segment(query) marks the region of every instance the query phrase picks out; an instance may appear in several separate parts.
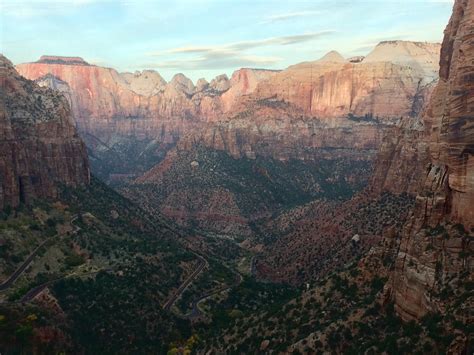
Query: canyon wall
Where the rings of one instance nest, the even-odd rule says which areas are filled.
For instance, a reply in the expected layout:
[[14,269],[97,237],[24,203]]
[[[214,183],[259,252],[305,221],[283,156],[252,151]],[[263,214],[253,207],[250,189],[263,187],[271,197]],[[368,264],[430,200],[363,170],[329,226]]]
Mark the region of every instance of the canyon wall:
[[[457,0],[454,5],[453,14],[445,32],[440,61],[440,79],[423,114],[421,125],[414,129],[400,128],[400,135],[385,142],[374,179],[374,188],[398,192],[402,190],[416,192],[416,202],[413,215],[406,224],[401,234],[398,255],[394,265],[395,269],[389,282],[387,291],[395,302],[395,310],[405,320],[418,319],[430,312],[442,312],[446,310],[452,288],[472,281],[473,254],[474,198],[474,50],[473,42],[474,30],[474,2],[470,0]],[[466,307],[472,307],[472,299],[466,299]]]
[[358,116],[370,115],[384,120],[395,119],[405,116],[416,116],[420,107],[418,101],[424,97],[425,91],[437,78],[438,60],[440,48],[438,44],[400,41],[381,42],[367,57],[357,62],[347,61],[338,54],[327,55],[318,61],[301,63],[293,66],[260,83],[255,94],[260,97],[269,97],[273,95],[280,99],[300,107],[306,114],[323,118],[344,116],[351,114]]
[[11,206],[15,207],[22,203],[27,203],[37,197],[57,197],[59,183],[69,186],[77,186],[89,183],[89,167],[85,145],[77,134],[73,123],[69,106],[65,98],[59,93],[47,88],[42,88],[30,81],[25,79],[18,74],[10,61],[3,56],[0,57],[0,208]]
[[339,55],[328,55],[317,61],[298,64],[281,71],[242,69],[235,71],[230,80],[223,74],[209,82],[201,78],[196,84],[181,74],[176,74],[168,84],[157,72],[150,70],[133,73],[119,73],[113,69],[91,65],[80,58],[43,56],[38,62],[16,65],[19,73],[29,79],[36,80],[49,75],[69,84],[71,94],[71,105],[79,131],[95,135],[106,141],[114,134],[154,138],[159,137],[162,141],[175,142],[177,137],[200,126],[202,122],[214,122],[232,118],[248,111],[249,105],[258,105],[265,101],[271,102],[275,105],[288,105],[305,117],[331,118],[348,116],[367,116],[384,120],[398,120],[401,116],[416,115],[431,83],[437,79],[433,72],[437,71],[438,44],[396,41],[380,44],[364,59],[356,63],[347,61]]

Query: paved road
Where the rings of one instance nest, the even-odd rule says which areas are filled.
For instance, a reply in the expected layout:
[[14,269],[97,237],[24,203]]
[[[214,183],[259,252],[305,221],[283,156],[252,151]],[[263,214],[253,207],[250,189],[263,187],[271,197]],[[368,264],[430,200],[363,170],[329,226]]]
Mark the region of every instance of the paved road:
[[193,319],[191,318],[196,318],[203,314],[202,313],[202,312],[199,308],[199,303],[215,295],[228,290],[234,287],[239,285],[242,281],[242,276],[239,274],[237,274],[237,278],[236,282],[229,286],[225,286],[219,289],[209,293],[205,294],[199,298],[193,301],[192,306],[192,311],[184,316],[186,317],[184,318]]
[[251,276],[255,276],[256,274],[256,257],[254,256],[252,256],[251,261],[250,272]]
[[40,244],[15,271],[9,276],[7,280],[3,281],[0,285],[0,291],[2,291],[6,290],[11,287],[16,280],[20,277],[25,270],[31,263],[34,258],[38,253],[41,248],[53,238],[57,236],[56,234],[55,236],[48,238]]
[[[53,239],[60,236],[60,234],[57,234],[48,238],[39,245],[15,271],[4,281],[0,285],[0,291],[6,290],[12,286],[15,281],[19,278],[28,267],[37,255],[41,248]],[[75,228],[72,233],[76,233],[81,229],[78,227],[73,225]],[[70,222],[71,223],[77,219],[77,215],[74,215]]]
[[163,306],[163,310],[169,311],[174,304],[177,300],[187,288],[189,284],[193,282],[205,267],[209,265],[206,259],[200,255],[193,252],[199,259],[199,263],[196,269],[180,286]]
[[56,282],[67,278],[74,277],[81,277],[93,275],[98,273],[102,271],[109,272],[113,270],[111,269],[105,269],[103,270],[95,271],[82,274],[78,274],[66,275],[62,277],[49,281],[43,284],[37,286],[31,289],[24,295],[23,295],[19,301],[19,303],[25,303],[30,301],[33,299],[46,288],[50,286]]

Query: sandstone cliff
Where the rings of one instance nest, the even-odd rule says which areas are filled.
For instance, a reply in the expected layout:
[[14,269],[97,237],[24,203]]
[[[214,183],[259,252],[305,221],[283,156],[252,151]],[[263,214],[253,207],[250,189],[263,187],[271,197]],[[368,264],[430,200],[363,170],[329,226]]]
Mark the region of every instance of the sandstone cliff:
[[337,52],[330,52],[318,61],[301,63],[293,66],[260,83],[255,94],[259,98],[275,97],[286,102],[293,104],[302,109],[306,115],[312,115],[323,118],[344,116],[351,114],[358,116],[368,115],[385,120],[395,119],[405,116],[416,116],[420,107],[413,104],[430,93],[427,89],[437,78],[439,45],[435,44],[395,41],[388,43],[382,43],[367,57],[358,61],[345,61]]
[[17,206],[22,202],[27,203],[37,197],[57,197],[57,184],[61,183],[72,187],[89,183],[89,168],[85,146],[74,128],[68,103],[62,95],[47,88],[42,88],[32,82],[21,77],[16,71],[10,61],[3,56],[0,56],[0,191],[0,208],[7,206]]
[[114,69],[92,66],[80,58],[44,56],[37,62],[17,65],[17,69],[25,78],[34,79],[50,74],[68,83],[73,93],[72,108],[80,129],[92,133],[107,125],[121,131],[129,129],[132,124],[118,121],[134,121],[133,128],[144,131],[161,131],[163,121],[169,121],[168,126],[177,117],[191,117],[196,121],[206,121],[232,117],[245,109],[245,103],[273,98],[294,105],[306,115],[323,118],[344,116],[350,114],[357,116],[369,115],[386,119],[415,114],[419,106],[413,104],[422,96],[424,88],[436,79],[439,45],[434,44],[395,41],[381,44],[366,58],[355,62],[346,61],[338,52],[331,52],[319,60],[295,65],[280,72],[254,69],[241,69],[235,72],[230,80],[225,75],[218,76],[209,83],[201,81],[196,86],[182,74],[176,74],[168,84],[156,71],[148,71],[118,74]]
[[[380,147],[383,136],[393,129],[401,117],[416,117],[433,87],[433,72],[437,72],[438,64],[432,59],[440,45],[396,41],[381,44],[366,58],[349,61],[336,52],[331,52],[319,60],[295,65],[281,71],[238,69],[229,80],[224,74],[210,81],[200,80],[195,84],[182,74],[176,74],[168,84],[155,70],[120,74],[113,69],[90,65],[80,58],[44,57],[37,62],[17,65],[19,72],[26,77],[62,91],[70,101],[78,129],[90,149],[94,169],[101,168],[101,178],[110,181],[116,177],[133,178],[160,162],[167,151],[177,144],[184,150],[197,143],[226,152],[236,158],[243,157],[254,158],[259,154],[281,160],[294,159],[315,159],[314,150],[321,148],[355,150],[374,150]],[[138,156],[143,162],[136,166],[115,162],[132,160]],[[362,159],[372,158],[370,153]]]
[[[472,282],[473,253],[474,197],[474,49],[472,42],[474,31],[474,2],[470,0],[456,0],[453,13],[446,30],[441,52],[440,69],[440,80],[422,117],[422,126],[401,131],[399,137],[390,139],[384,147],[379,162],[380,166],[374,178],[375,189],[380,188],[395,192],[408,191],[416,194],[416,203],[413,215],[404,227],[395,264],[395,269],[386,290],[395,302],[395,308],[404,320],[418,319],[429,312],[444,312],[449,303],[452,288],[457,284]],[[467,307],[473,307],[472,297],[465,300]]]

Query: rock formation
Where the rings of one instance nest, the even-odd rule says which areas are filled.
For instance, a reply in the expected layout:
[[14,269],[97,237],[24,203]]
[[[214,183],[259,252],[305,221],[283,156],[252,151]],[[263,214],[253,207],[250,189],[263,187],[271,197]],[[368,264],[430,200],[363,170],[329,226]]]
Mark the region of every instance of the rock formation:
[[395,262],[395,270],[389,283],[388,292],[395,302],[395,309],[404,320],[420,318],[429,312],[443,312],[449,299],[440,297],[441,291],[446,292],[465,276],[472,282],[473,250],[472,238],[474,223],[474,47],[471,42],[474,32],[474,2],[470,0],[456,0],[453,13],[446,30],[441,52],[440,69],[440,80],[422,117],[422,121],[416,129],[405,127],[398,138],[384,145],[379,162],[386,174],[375,174],[375,187],[395,192],[403,190],[417,194],[414,214],[404,227],[401,237],[398,255]]
[[20,203],[27,203],[37,197],[57,197],[59,183],[69,186],[87,185],[89,181],[89,167],[85,146],[74,128],[68,103],[61,94],[48,88],[43,88],[19,75],[9,60],[0,55],[0,208],[7,206],[17,207]]
[[439,50],[439,44],[394,41],[381,43],[363,60],[353,60],[349,62],[336,52],[330,52],[318,61],[302,63],[292,66],[260,84],[256,90],[256,97],[265,98],[274,96],[278,99],[299,106],[306,114],[322,118],[339,117],[351,114],[358,116],[370,115],[387,121],[406,116],[416,116],[419,108],[413,105],[418,99],[428,93],[426,89],[437,77]]
[[[259,154],[281,160],[292,159],[315,159],[315,148],[337,148],[339,154],[345,149],[365,150],[359,158],[371,160],[373,151],[379,148],[383,136],[394,128],[401,118],[416,117],[433,87],[431,71],[437,71],[436,60],[429,60],[440,45],[408,42],[382,43],[366,58],[353,62],[347,61],[338,52],[330,52],[318,61],[297,64],[281,71],[274,71],[244,68],[236,71],[229,80],[225,75],[216,77],[210,83],[200,79],[196,85],[182,74],[177,74],[167,84],[156,71],[118,74],[114,69],[88,65],[83,60],[58,57],[46,57],[37,62],[17,65],[19,72],[27,78],[36,79],[53,76],[57,82],[43,79],[42,83],[58,88],[58,80],[69,84],[69,90],[63,84],[61,89],[70,100],[77,127],[90,149],[93,166],[106,167],[100,177],[108,181],[121,176],[128,179],[141,174],[161,161],[166,151],[178,144],[184,150],[197,143],[216,149],[226,151],[235,158],[243,157],[254,158]],[[139,166],[113,166],[112,160],[128,161],[137,156],[147,161]]]
[[440,50],[440,44],[422,42],[402,41],[396,40],[398,41],[384,41],[378,44],[363,60],[364,63],[389,62],[403,66],[409,66],[424,74],[424,83],[426,83],[437,79],[438,75],[438,66]]
[[381,44],[361,62],[348,62],[339,53],[332,51],[317,61],[298,64],[280,72],[267,70],[241,69],[235,72],[230,80],[224,75],[218,76],[209,83],[201,81],[196,86],[182,74],[178,74],[167,84],[156,71],[148,71],[118,74],[114,69],[90,66],[80,58],[44,56],[37,62],[17,65],[17,70],[28,79],[36,79],[49,73],[68,83],[73,93],[72,107],[80,130],[93,134],[102,130],[105,125],[122,133],[132,125],[128,122],[117,122],[125,120],[134,120],[134,128],[142,127],[142,131],[161,131],[163,122],[170,121],[173,117],[191,116],[196,121],[206,121],[224,117],[230,118],[245,109],[241,98],[251,95],[254,102],[272,97],[296,106],[306,114],[323,118],[344,116],[350,113],[357,116],[371,115],[387,119],[413,114],[413,103],[423,88],[436,78],[439,45],[398,41]]
[[156,94],[163,90],[164,86],[166,85],[166,81],[163,79],[159,73],[153,70],[145,70],[141,72],[137,71],[134,73],[122,73],[121,75],[125,80],[129,86],[131,90],[140,95],[147,96],[151,96]]

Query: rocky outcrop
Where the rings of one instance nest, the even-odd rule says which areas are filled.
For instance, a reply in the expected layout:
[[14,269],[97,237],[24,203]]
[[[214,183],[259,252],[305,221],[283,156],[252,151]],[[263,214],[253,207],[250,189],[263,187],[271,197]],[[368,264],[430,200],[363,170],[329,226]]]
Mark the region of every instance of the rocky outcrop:
[[156,95],[164,89],[166,82],[159,73],[153,70],[145,70],[141,72],[137,71],[134,73],[121,73],[121,75],[125,80],[129,86],[131,90],[140,95],[149,96]]
[[28,203],[33,199],[39,197],[57,197],[59,183],[69,186],[89,184],[89,172],[88,161],[85,146],[77,134],[72,121],[70,109],[66,99],[59,93],[47,88],[43,88],[19,75],[9,60],[0,55],[0,201],[0,208],[7,206],[15,207],[22,203]]
[[424,74],[424,83],[428,83],[438,78],[438,67],[440,51],[440,44],[435,43],[404,41],[396,40],[398,41],[384,41],[378,44],[363,60],[364,63],[389,62],[403,66],[409,66]]
[[328,62],[342,63],[346,63],[346,61],[345,59],[339,52],[335,51],[330,51],[321,58],[315,62],[321,63]]
[[[370,115],[386,121],[399,119],[400,117],[417,116],[420,105],[414,106],[415,102],[429,93],[427,89],[436,78],[438,68],[439,44],[414,44],[410,42],[394,42],[381,44],[363,60],[347,62],[341,56],[334,52],[329,53],[318,61],[302,63],[292,66],[259,84],[255,95],[260,98],[274,97],[278,99],[295,105],[303,110],[305,114],[322,118],[339,117],[351,114],[358,116]],[[403,51],[399,47],[413,49]],[[419,49],[418,53],[413,48]]]
[[293,105],[302,110],[304,114],[323,118],[344,116],[350,113],[357,116],[371,115],[383,118],[397,118],[413,113],[413,103],[424,87],[436,78],[439,45],[399,41],[381,44],[361,62],[348,62],[339,53],[332,51],[319,60],[291,66],[282,72],[251,69],[241,69],[235,72],[230,80],[224,75],[216,77],[210,84],[201,80],[196,86],[182,74],[176,74],[168,85],[156,71],[118,74],[114,69],[90,66],[80,58],[58,57],[44,57],[35,63],[19,64],[16,69],[28,79],[36,79],[49,73],[68,83],[75,97],[72,104],[79,128],[89,132],[104,125],[100,121],[115,121],[119,119],[143,119],[168,120],[172,117],[188,116],[200,121],[205,121],[232,117],[244,109],[241,98],[252,94],[252,100],[257,101],[273,97]]
[[83,58],[79,57],[72,57],[58,56],[42,55],[38,61],[38,63],[54,64],[73,65],[82,65],[89,66],[90,64],[86,62]]
[[387,134],[384,138],[377,156],[374,166],[374,172],[371,179],[370,188],[371,192],[376,196],[384,191],[388,191],[395,194],[408,193],[415,196],[419,189],[420,181],[420,177],[425,174],[425,164],[419,162],[426,162],[428,157],[428,144],[423,140],[424,136],[424,126],[418,117],[414,118],[407,118],[403,120],[392,130],[391,134]]
[[375,187],[397,192],[404,190],[416,194],[416,203],[413,215],[404,227],[394,270],[387,291],[394,300],[396,312],[405,320],[418,319],[430,312],[444,312],[450,300],[450,290],[454,285],[472,281],[473,253],[474,197],[474,49],[472,42],[474,31],[474,2],[470,0],[456,0],[453,13],[446,30],[441,52],[440,69],[440,80],[433,93],[417,129],[401,130],[398,138],[392,138],[388,145],[393,147],[382,152],[381,165],[378,171],[386,171],[375,176]]
[[328,121],[312,119],[306,119],[296,116],[287,117],[275,111],[267,116],[263,116],[250,120],[245,117],[257,117],[251,115],[234,119],[228,122],[208,124],[200,129],[181,138],[177,145],[177,149],[191,150],[193,145],[203,145],[219,151],[225,151],[235,159],[244,158],[254,159],[259,156],[285,161],[290,159],[309,160],[321,158],[321,154],[329,158],[343,155],[352,157],[357,160],[372,160],[383,139],[384,133],[389,131],[393,127],[370,123],[357,123],[344,118]]

